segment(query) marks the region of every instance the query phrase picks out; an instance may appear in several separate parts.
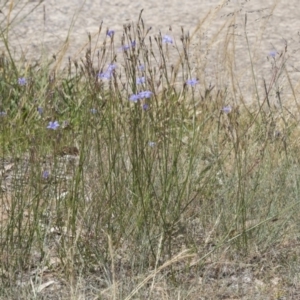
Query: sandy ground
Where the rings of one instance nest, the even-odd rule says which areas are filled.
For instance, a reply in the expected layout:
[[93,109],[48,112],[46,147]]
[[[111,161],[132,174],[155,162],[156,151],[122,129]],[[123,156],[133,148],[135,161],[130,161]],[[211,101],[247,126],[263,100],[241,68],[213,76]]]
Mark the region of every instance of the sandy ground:
[[[21,49],[28,58],[39,58],[42,53],[47,53],[50,58],[52,54],[57,54],[66,39],[70,30],[69,48],[66,53],[65,62],[69,56],[74,60],[84,55],[84,51],[80,51],[87,41],[87,33],[97,34],[101,21],[103,21],[103,36],[107,27],[116,31],[115,41],[120,44],[123,24],[137,21],[140,11],[144,9],[143,18],[147,27],[152,27],[151,34],[156,36],[160,30],[162,34],[169,34],[179,43],[181,26],[192,34],[199,23],[207,17],[201,28],[193,38],[193,43],[191,52],[195,75],[209,83],[224,86],[239,81],[241,86],[235,85],[236,91],[241,90],[254,93],[253,83],[245,32],[248,37],[258,86],[262,89],[264,77],[269,85],[273,77],[272,61],[268,55],[270,51],[277,50],[277,67],[280,67],[280,55],[287,44],[286,65],[289,75],[288,79],[283,72],[276,88],[286,95],[293,98],[293,92],[289,86],[289,78],[294,88],[294,92],[297,93],[298,75],[300,69],[299,52],[300,11],[297,0],[264,0],[229,0],[225,1],[211,0],[167,0],[163,1],[99,0],[52,0],[42,1],[32,0],[27,2],[14,0],[15,5],[10,15],[8,14],[11,1],[2,1],[2,13],[0,17],[1,28],[5,28],[8,20],[12,20],[8,36],[11,48],[17,56]],[[247,14],[247,26],[245,31],[245,16]],[[4,48],[4,44],[0,42],[0,49]],[[34,12],[27,15],[36,5]],[[235,59],[233,59],[230,53],[235,53]],[[222,27],[222,32],[216,35]],[[235,70],[233,75],[230,70]]]

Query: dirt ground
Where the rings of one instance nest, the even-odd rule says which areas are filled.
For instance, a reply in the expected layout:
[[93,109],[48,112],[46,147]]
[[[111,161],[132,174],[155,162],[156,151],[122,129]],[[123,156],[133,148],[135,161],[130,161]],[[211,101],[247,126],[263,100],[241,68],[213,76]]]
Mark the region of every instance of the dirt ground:
[[[43,52],[48,57],[58,53],[70,32],[69,45],[64,58],[66,63],[69,56],[73,60],[84,56],[84,47],[88,40],[87,34],[96,35],[99,29],[99,25],[103,20],[102,38],[107,28],[115,30],[115,42],[120,44],[123,24],[137,21],[139,13],[143,9],[143,18],[147,28],[152,27],[151,34],[156,36],[159,32],[171,35],[178,44],[182,25],[192,35],[199,22],[205,21],[201,28],[193,38],[193,57],[201,57],[200,69],[194,68],[195,76],[205,78],[206,84],[225,86],[232,86],[230,69],[235,71],[234,78],[240,83],[235,86],[236,91],[243,90],[243,95],[247,92],[254,93],[253,83],[248,49],[245,31],[248,37],[258,86],[263,90],[263,78],[270,86],[274,72],[271,66],[271,61],[268,57],[270,51],[276,50],[278,58],[287,45],[286,66],[289,76],[283,75],[276,89],[293,101],[298,90],[300,63],[298,59],[300,46],[300,13],[297,0],[222,0],[192,0],[138,1],[124,0],[118,1],[110,0],[50,0],[44,1],[32,0],[27,2],[23,1],[2,0],[0,19],[1,28],[5,28],[9,19],[11,23],[8,38],[11,48],[17,57],[22,52],[29,58],[39,59]],[[14,2],[14,7],[11,14],[7,13],[12,2]],[[235,59],[230,58],[227,53],[235,53]],[[245,30],[245,15],[247,15],[247,24]],[[5,48],[0,41],[0,50]],[[222,32],[216,35],[222,27]],[[280,69],[279,61],[276,67]],[[36,9],[29,13],[37,5]],[[231,36],[230,40],[225,38]]]

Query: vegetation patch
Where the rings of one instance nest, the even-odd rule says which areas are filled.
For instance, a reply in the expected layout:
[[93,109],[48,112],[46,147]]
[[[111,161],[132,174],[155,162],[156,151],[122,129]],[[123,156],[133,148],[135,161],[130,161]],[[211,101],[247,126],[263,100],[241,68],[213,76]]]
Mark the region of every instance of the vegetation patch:
[[[88,36],[85,58],[77,61],[70,60],[64,68],[60,68],[62,61],[56,57],[46,62],[32,64],[25,59],[15,60],[10,49],[8,31],[1,29],[1,38],[6,50],[1,54],[0,61],[0,299],[272,299],[298,299],[300,290],[299,281],[299,154],[298,97],[292,85],[293,103],[283,101],[279,87],[287,62],[287,48],[267,54],[272,81],[264,81],[263,88],[258,87],[252,60],[251,44],[246,44],[250,59],[249,84],[254,91],[251,101],[237,90],[238,77],[234,79],[231,86],[222,86],[218,80],[207,82],[204,77],[202,59],[191,61],[194,42],[204,23],[191,35],[183,29],[181,36],[172,36],[172,31],[165,34],[153,32],[144,26],[142,12],[135,23],[125,25],[120,41],[116,41],[114,29],[100,27],[96,47],[92,47],[92,36]],[[224,52],[234,45],[228,34],[224,42]],[[234,51],[227,53],[229,60],[234,57]],[[219,31],[228,30],[228,22]]]

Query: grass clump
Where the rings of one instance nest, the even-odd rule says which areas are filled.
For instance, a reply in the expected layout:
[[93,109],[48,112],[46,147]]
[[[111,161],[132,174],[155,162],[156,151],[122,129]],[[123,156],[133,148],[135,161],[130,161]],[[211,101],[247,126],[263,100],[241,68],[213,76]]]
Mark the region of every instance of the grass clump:
[[[50,292],[60,298],[112,299],[165,298],[195,299],[199,293],[215,298],[232,295],[238,297],[263,298],[270,294],[274,297],[293,295],[292,281],[297,277],[298,256],[297,249],[299,217],[298,150],[299,135],[296,116],[284,106],[274,107],[271,103],[281,95],[275,88],[278,77],[274,77],[269,87],[262,91],[256,90],[253,103],[245,103],[241,94],[239,104],[231,99],[236,99],[236,90],[202,82],[190,59],[192,37],[183,30],[178,43],[169,35],[150,35],[151,29],[146,29],[141,14],[136,24],[125,25],[121,40],[122,47],[118,49],[114,32],[100,26],[97,48],[92,49],[92,37],[88,36],[88,45],[84,59],[69,62],[64,70],[60,71],[55,60],[40,66],[33,66],[23,61],[14,61],[9,51],[9,42],[0,59],[1,93],[0,111],[1,169],[0,265],[1,285],[0,294],[2,298],[44,298]],[[273,57],[273,63],[284,67],[286,58],[283,54],[278,58]]]

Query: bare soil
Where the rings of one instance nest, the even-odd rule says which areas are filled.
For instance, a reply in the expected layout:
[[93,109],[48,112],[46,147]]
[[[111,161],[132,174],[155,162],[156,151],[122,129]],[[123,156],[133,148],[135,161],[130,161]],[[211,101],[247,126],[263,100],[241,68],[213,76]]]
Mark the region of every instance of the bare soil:
[[[263,79],[266,79],[267,86],[271,85],[274,74],[268,54],[275,49],[278,57],[284,54],[285,67],[288,75],[282,74],[277,86],[272,87],[280,91],[282,96],[287,96],[285,101],[293,103],[298,93],[298,87],[300,64],[298,59],[299,45],[300,12],[297,8],[298,0],[268,0],[264,1],[256,0],[198,0],[134,1],[129,0],[115,1],[102,0],[98,1],[88,0],[51,0],[43,1],[31,0],[26,3],[15,1],[15,6],[9,15],[11,0],[1,8],[0,20],[2,29],[9,23],[8,39],[11,49],[17,58],[22,53],[28,59],[39,59],[43,56],[48,58],[63,52],[63,63],[67,63],[69,56],[73,61],[84,56],[88,40],[88,33],[95,37],[99,30],[99,26],[103,21],[103,27],[100,39],[104,36],[107,28],[116,30],[115,42],[120,44],[123,25],[136,22],[142,9],[146,28],[152,27],[151,34],[155,36],[159,33],[172,35],[178,44],[182,26],[191,36],[203,21],[201,27],[193,37],[193,45],[191,55],[194,59],[194,68],[195,74],[208,84],[217,85],[218,87],[231,86],[235,95],[234,98],[247,95],[251,98],[255,92],[248,48],[251,52],[251,58],[254,68],[257,85],[263,92],[264,88]],[[60,51],[67,42],[67,51]],[[0,50],[5,49],[4,44],[0,41]],[[246,36],[250,42],[247,46]],[[98,44],[93,48],[97,51]]]

